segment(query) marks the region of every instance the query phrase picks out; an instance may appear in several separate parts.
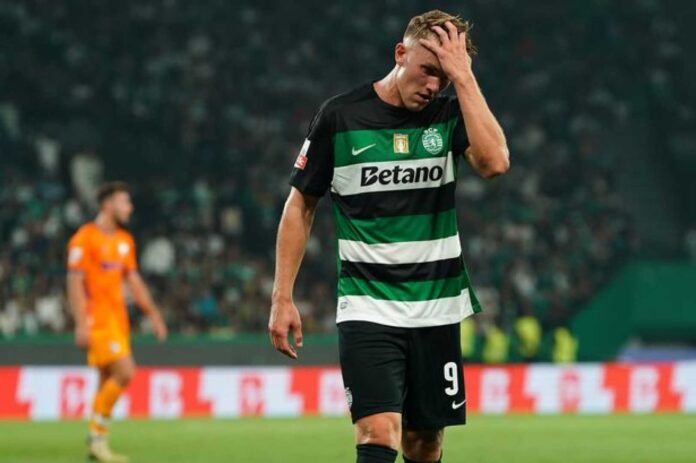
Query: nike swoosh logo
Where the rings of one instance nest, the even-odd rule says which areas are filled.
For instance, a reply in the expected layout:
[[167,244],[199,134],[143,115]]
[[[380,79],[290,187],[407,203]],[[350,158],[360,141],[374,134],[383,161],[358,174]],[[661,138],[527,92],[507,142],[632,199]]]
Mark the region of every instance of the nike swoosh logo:
[[455,410],[463,406],[466,402],[466,400],[463,401],[459,403],[457,403],[453,401],[451,405],[453,410]]
[[369,149],[377,145],[376,144],[376,143],[369,145],[357,150],[356,149],[354,146],[352,149],[352,155],[355,156],[356,156]]

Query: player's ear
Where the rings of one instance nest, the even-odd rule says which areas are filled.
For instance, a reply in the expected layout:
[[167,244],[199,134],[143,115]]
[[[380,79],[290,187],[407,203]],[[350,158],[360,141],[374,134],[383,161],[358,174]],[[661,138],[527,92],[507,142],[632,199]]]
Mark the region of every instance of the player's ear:
[[396,44],[395,49],[395,61],[397,65],[402,66],[404,65],[406,57],[406,45],[402,42],[400,42]]

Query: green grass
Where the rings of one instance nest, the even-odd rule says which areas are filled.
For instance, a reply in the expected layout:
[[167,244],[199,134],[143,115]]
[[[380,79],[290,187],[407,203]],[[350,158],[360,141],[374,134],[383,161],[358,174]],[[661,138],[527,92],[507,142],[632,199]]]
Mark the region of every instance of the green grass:
[[[446,434],[444,462],[489,463],[572,463],[587,462],[610,463],[679,463],[696,462],[696,415],[657,415],[625,416],[472,416],[468,426],[449,428]],[[351,427],[348,418],[304,418],[297,419],[186,420],[176,421],[136,421],[116,422],[112,427],[112,446],[118,451],[131,455],[131,462],[244,463],[355,462]],[[79,422],[48,423],[14,422],[0,422],[0,461],[9,463],[70,462],[84,462],[84,436],[86,424]]]

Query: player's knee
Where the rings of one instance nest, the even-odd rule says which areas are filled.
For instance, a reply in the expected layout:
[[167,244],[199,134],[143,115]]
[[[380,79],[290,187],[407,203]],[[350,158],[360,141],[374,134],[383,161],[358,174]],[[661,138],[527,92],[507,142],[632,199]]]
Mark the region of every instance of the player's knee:
[[135,374],[135,366],[134,362],[125,360],[116,365],[117,366],[113,370],[113,376],[116,382],[122,387],[126,387],[130,383],[132,379]]
[[375,444],[398,449],[401,438],[401,415],[397,413],[379,413],[381,414],[372,415],[361,419],[356,422],[356,440],[358,445],[363,444]]
[[115,379],[121,387],[126,387],[131,381],[134,375],[134,369],[129,369],[127,370],[119,371],[114,375]]
[[440,458],[444,436],[444,432],[441,428],[440,430],[410,431],[405,431],[402,440],[402,447],[404,455],[410,460],[415,461],[438,461]]

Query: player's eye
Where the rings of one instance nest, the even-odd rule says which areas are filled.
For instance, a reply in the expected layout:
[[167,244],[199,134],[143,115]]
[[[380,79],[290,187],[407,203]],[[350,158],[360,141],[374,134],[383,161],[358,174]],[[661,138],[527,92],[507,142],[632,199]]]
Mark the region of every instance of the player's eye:
[[435,70],[430,67],[426,66],[421,66],[422,71],[427,75],[430,76],[436,75],[436,74]]

